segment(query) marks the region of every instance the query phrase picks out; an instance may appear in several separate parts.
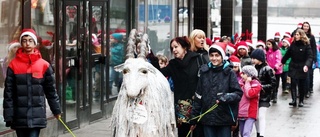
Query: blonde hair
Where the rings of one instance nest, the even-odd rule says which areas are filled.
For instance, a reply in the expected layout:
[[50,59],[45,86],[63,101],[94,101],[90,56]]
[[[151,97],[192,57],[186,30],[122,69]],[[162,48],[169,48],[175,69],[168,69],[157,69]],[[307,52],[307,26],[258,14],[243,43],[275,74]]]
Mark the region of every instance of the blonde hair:
[[[296,29],[298,30],[295,32],[300,34],[300,38],[303,43],[307,45],[309,45],[310,44],[309,39],[304,31],[305,30],[300,29]],[[294,36],[294,41],[296,41],[296,39]]]
[[195,29],[190,33],[189,40],[191,44],[191,46],[190,50],[193,51],[197,51],[198,50],[195,44],[195,37],[199,36],[204,38],[205,40],[206,38],[205,32],[199,29]]
[[157,55],[158,60],[161,61],[166,64],[168,63],[168,58],[164,55],[158,54],[160,55]]

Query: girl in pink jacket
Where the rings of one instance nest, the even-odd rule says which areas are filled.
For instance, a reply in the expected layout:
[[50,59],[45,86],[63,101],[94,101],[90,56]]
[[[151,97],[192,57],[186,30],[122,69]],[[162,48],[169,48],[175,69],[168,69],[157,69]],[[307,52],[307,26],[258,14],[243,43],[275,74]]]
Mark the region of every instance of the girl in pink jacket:
[[241,78],[242,77],[239,82],[240,86],[241,87],[243,91],[243,95],[240,101],[239,105],[238,120],[240,132],[242,137],[250,137],[251,132],[253,127],[253,125],[257,118],[259,98],[259,94],[261,90],[262,87],[260,83],[257,78],[258,73],[254,66],[250,65],[247,65],[242,68]]
[[277,103],[277,97],[279,84],[281,75],[283,71],[283,69],[281,63],[282,55],[278,45],[276,43],[273,39],[268,39],[266,43],[266,60],[269,66],[274,70],[276,79],[276,86],[273,91],[272,94],[271,99],[273,103]]

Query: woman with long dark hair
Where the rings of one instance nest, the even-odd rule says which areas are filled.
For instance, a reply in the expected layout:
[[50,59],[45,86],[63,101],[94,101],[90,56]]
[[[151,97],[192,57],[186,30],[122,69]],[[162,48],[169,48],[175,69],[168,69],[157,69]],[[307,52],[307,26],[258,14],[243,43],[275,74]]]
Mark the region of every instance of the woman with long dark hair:
[[[317,55],[316,44],[315,38],[311,31],[311,27],[309,23],[307,22],[303,22],[302,28],[306,34],[306,35],[309,39],[310,45],[312,50],[313,56],[313,63],[317,62],[317,57],[316,59]],[[314,92],[313,91],[313,81],[314,69],[313,71],[312,66],[309,66],[308,77],[307,81],[307,85],[306,90],[307,90],[305,95],[308,99],[310,97],[310,93]]]

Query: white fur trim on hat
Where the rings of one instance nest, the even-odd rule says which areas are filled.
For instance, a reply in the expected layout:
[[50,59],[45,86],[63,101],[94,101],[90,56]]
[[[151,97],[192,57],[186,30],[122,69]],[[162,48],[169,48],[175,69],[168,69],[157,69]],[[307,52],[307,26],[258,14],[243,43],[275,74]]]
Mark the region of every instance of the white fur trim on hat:
[[37,40],[37,36],[33,33],[28,31],[24,32],[20,35],[20,43],[21,41],[23,36],[27,36],[27,35],[33,38],[34,41],[36,45],[38,44]]
[[235,50],[232,46],[228,45],[226,47],[226,52],[229,52],[234,53],[235,51]]
[[240,62],[239,62],[232,62],[234,66],[239,66],[240,68],[241,64]]
[[22,45],[18,42],[13,42],[15,43],[11,43],[10,46],[9,44],[7,50],[10,51],[15,47],[20,47]]
[[286,33],[285,32],[284,36],[291,38],[291,35],[288,34]]
[[238,46],[237,50],[241,49],[242,48],[246,50],[248,53],[248,47],[243,45],[239,45],[241,46]]
[[258,41],[256,44],[256,48],[258,45],[262,45],[264,49],[265,47],[266,49],[266,46],[264,42]]
[[290,42],[288,40],[284,39],[281,41],[286,42],[290,47]]
[[221,54],[223,60],[226,60],[226,56],[225,51],[223,48],[218,45],[214,45],[216,44],[212,45],[209,49],[210,52],[211,47],[213,50],[213,48],[218,50]]

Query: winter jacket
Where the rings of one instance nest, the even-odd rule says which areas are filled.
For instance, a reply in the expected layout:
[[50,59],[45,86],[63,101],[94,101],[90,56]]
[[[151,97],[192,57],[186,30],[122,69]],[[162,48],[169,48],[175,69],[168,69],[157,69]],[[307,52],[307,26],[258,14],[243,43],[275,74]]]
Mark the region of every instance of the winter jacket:
[[46,114],[46,98],[53,114],[56,115],[61,113],[59,101],[59,98],[56,92],[55,85],[55,81],[53,77],[53,71],[49,63],[42,59],[39,50],[35,49],[35,53],[31,54],[26,54],[22,52],[22,48],[17,51],[16,56],[10,63],[8,67],[4,93],[3,107],[4,109],[4,119],[7,125],[14,129],[19,128],[45,128],[47,123]]
[[317,60],[317,48],[316,41],[314,35],[310,34],[306,34],[309,39],[310,44],[313,55],[313,62],[316,62]]
[[274,68],[275,74],[280,74],[284,71],[283,70],[281,63],[282,55],[281,56],[281,51],[279,50],[274,51],[270,48],[267,52],[266,55],[266,59],[269,66],[270,66],[273,70]]
[[238,117],[241,118],[250,118],[257,119],[258,106],[259,100],[259,96],[261,89],[262,88],[260,83],[258,80],[254,79],[250,82],[247,82],[242,79],[239,82],[241,88],[243,92],[243,95],[240,101],[239,106],[239,112]]
[[289,65],[289,70],[288,74],[291,78],[302,79],[306,79],[308,73],[307,73],[303,71],[303,67],[306,66],[311,67],[312,63],[313,57],[312,51],[310,46],[305,44],[300,40],[301,41],[294,41],[288,49],[287,53],[286,53],[281,62],[283,63],[281,64],[285,64],[286,61],[290,58],[291,58],[291,61]]
[[260,107],[268,107],[270,106],[271,94],[274,89],[275,86],[276,88],[276,80],[275,76],[274,71],[272,68],[267,65],[267,63],[263,62],[263,63],[259,65],[255,65],[256,70],[257,68],[258,74],[258,78],[262,86],[262,90],[260,91],[259,106]]
[[203,116],[201,120],[200,120],[203,125],[216,126],[222,126],[235,125],[237,120],[238,112],[239,102],[243,93],[240,87],[235,73],[229,66],[229,62],[225,61],[224,65],[217,67],[213,67],[211,63],[205,64],[201,66],[200,73],[200,78],[198,84],[197,90],[195,96],[193,108],[191,113],[192,117],[196,117],[202,113],[204,113],[215,104],[216,104],[216,100],[219,100],[219,104],[215,109]]
[[[291,60],[291,58],[289,58],[285,63],[284,65],[283,63],[283,72],[288,72],[289,70],[289,64]],[[280,49],[282,56],[283,57],[286,53],[288,49],[289,48],[281,47]]]
[[247,56],[242,57],[236,56],[240,59],[241,63],[241,68],[246,65],[251,65],[252,64],[252,60],[251,60],[250,56],[247,55]]
[[124,45],[121,43],[114,43],[111,45],[110,52],[110,66],[115,66],[120,64],[123,63],[124,59]]
[[172,78],[174,87],[174,98],[176,104],[179,100],[193,99],[192,98],[196,90],[199,77],[198,78],[198,73],[199,67],[197,61],[198,56],[199,58],[199,54],[194,52],[188,51],[182,60],[177,58],[172,59],[170,60],[168,65],[160,70],[163,74],[164,76]]

